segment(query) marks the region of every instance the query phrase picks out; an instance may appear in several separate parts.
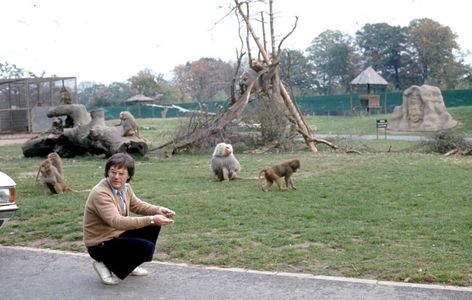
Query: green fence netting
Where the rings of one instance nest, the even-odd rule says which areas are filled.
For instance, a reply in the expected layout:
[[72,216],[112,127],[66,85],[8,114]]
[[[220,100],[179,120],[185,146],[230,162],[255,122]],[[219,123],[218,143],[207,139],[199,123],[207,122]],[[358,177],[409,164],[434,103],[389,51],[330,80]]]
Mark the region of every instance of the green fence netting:
[[[342,95],[325,96],[297,97],[294,99],[300,110],[303,115],[347,115],[352,114],[351,103],[355,113],[360,111],[358,94],[346,94]],[[121,111],[126,110],[130,111],[136,118],[160,118],[164,116],[169,117],[179,117],[187,115],[186,113],[174,108],[168,109],[166,112],[164,108],[159,107],[149,106],[141,104],[139,108],[138,105],[124,106],[111,106],[99,107],[104,110],[106,119],[118,119]],[[441,91],[446,107],[465,106],[472,105],[472,88],[465,90],[453,90]],[[402,103],[402,92],[393,92],[389,93],[379,93],[380,99],[380,109],[376,109],[370,112],[384,112],[391,113],[395,106],[400,106]],[[178,104],[179,107],[189,110],[200,110],[204,109],[214,113],[222,106],[227,105],[225,101],[209,101],[207,102]],[[98,108],[96,107],[88,107],[88,111],[92,111]]]

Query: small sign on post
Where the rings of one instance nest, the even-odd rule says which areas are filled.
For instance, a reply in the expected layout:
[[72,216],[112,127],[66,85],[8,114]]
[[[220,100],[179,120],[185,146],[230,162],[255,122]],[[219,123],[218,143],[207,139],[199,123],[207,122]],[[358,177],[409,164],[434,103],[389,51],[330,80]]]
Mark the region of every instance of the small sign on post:
[[377,140],[379,137],[379,129],[384,129],[385,140],[387,137],[387,131],[388,121],[385,119],[377,119],[376,122]]

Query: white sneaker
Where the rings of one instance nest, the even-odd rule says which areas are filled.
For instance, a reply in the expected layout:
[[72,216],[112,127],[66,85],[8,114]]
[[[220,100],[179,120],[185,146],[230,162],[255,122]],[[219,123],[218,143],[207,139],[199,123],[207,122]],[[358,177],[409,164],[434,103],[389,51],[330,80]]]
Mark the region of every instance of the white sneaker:
[[103,283],[107,285],[115,285],[119,283],[119,280],[112,275],[111,271],[107,268],[103,262],[93,261],[93,266],[95,270],[99,276],[102,282]]
[[141,267],[136,267],[131,273],[131,275],[136,276],[144,276],[148,275],[148,271],[145,269]]

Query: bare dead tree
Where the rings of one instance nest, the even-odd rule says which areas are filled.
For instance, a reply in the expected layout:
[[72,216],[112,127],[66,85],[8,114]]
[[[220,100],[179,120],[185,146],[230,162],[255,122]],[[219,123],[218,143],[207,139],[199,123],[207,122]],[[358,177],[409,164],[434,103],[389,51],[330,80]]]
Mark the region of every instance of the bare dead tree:
[[[236,95],[236,82],[239,82],[239,89],[241,94],[245,93],[244,92],[240,80],[238,80],[241,68],[241,63],[243,58],[245,54],[243,51],[244,45],[243,39],[241,35],[241,27],[239,27],[238,30],[238,34],[240,41],[241,45],[239,51],[236,49],[237,64],[234,75],[233,74],[231,89],[231,95],[230,106],[237,102]],[[235,14],[237,19],[239,24],[239,16],[235,9]],[[250,52],[248,49],[248,54],[250,58]]]
[[[261,11],[261,17],[262,29],[263,39],[264,49],[267,49],[267,43],[265,29],[265,25],[264,12]],[[248,41],[249,39],[249,30],[247,29],[248,36],[247,34]],[[249,15],[248,13],[247,15]],[[249,44],[249,41],[248,42]]]
[[272,57],[273,61],[275,58],[276,60],[277,54],[275,47],[275,36],[274,21],[273,4],[273,0],[270,0],[269,3],[270,24],[271,42]]
[[[246,27],[246,46],[248,54],[248,60],[251,61],[252,61],[252,57],[250,44],[249,37],[250,36],[249,33],[248,29]],[[245,3],[246,7],[246,11],[249,16],[249,3]],[[238,21],[238,23],[240,23],[239,18],[239,16],[236,10],[235,9],[235,13],[237,17]]]
[[[299,113],[292,101],[290,96],[282,83],[279,81],[280,94],[294,119],[297,126],[304,134],[303,136],[307,145],[312,152],[318,152],[314,142],[306,138],[311,136],[309,127],[305,123],[302,117]],[[271,61],[267,53],[261,44],[260,41],[251,24],[249,21],[248,17],[241,8],[241,6],[238,0],[234,0],[236,7],[243,18],[253,38],[261,53],[265,63],[268,65],[271,65]]]
[[[226,142],[234,136],[239,136],[241,140],[247,137],[246,133],[228,129],[235,125],[240,126],[241,117],[252,95],[256,97],[257,101],[266,106],[261,109],[269,114],[265,116],[267,123],[260,125],[260,134],[267,136],[267,143],[259,151],[266,151],[283,144],[285,138],[293,138],[295,134],[300,133],[311,151],[317,152],[316,144],[321,140],[312,137],[309,129],[302,117],[296,104],[292,101],[279,76],[279,59],[281,46],[284,40],[294,32],[298,18],[293,28],[282,40],[276,48],[272,7],[273,1],[270,1],[271,51],[271,57],[269,57],[266,47],[262,45],[249,20],[249,7],[247,2],[241,3],[237,0],[233,0],[236,5],[233,9],[237,15],[238,21],[240,16],[246,28],[246,45],[250,59],[248,72],[243,79],[245,80],[238,97],[236,93],[232,93],[231,99],[227,108],[204,122],[195,122],[187,128],[186,132],[150,151],[163,151],[164,155],[168,157],[175,153],[206,144],[213,146],[218,142]],[[251,55],[249,36],[253,39],[262,58],[262,63]],[[236,51],[238,58],[238,70],[233,79],[232,89],[236,89],[235,79],[239,70],[244,52]],[[239,31],[240,41],[241,40],[241,27]],[[271,133],[271,125],[275,128]],[[264,36],[265,41],[265,28],[263,28]],[[243,9],[246,4],[246,13]],[[198,123],[198,126],[192,125]]]
[[240,96],[236,102],[225,111],[215,116],[216,117],[202,126],[196,127],[186,134],[178,137],[159,146],[150,151],[163,151],[164,157],[170,157],[177,152],[185,150],[192,146],[210,138],[221,136],[226,126],[234,120],[238,119],[242,113],[248,102],[254,85],[259,80],[259,74],[256,78],[252,79],[243,95]]

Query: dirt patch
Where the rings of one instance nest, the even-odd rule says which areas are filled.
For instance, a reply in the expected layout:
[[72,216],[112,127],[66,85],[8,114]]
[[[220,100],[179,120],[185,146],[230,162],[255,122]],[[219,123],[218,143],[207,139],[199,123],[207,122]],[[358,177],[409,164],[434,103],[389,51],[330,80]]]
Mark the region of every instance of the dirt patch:
[[37,135],[35,134],[7,134],[3,135],[0,135],[0,146],[11,145],[22,144],[33,137]]

